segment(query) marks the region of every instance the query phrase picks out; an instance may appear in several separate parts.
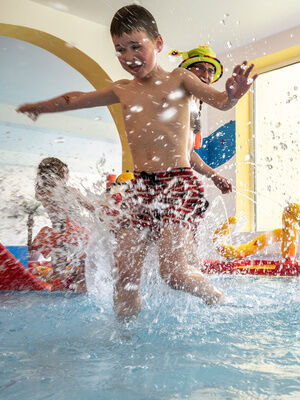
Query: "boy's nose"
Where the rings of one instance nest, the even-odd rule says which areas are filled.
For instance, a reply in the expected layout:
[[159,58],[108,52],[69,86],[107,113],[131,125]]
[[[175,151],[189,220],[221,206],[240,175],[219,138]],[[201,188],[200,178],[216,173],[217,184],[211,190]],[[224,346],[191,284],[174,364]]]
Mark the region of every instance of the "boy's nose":
[[133,58],[134,58],[132,53],[130,51],[126,51],[126,52],[122,54],[122,58],[123,62],[124,62],[130,65],[131,64],[133,63]]

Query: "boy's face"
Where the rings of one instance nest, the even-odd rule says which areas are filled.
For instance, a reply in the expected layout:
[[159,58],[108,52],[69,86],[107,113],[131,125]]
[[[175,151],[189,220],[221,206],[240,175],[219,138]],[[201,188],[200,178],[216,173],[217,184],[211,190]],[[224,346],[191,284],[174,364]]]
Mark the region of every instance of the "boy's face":
[[214,76],[215,71],[215,67],[211,64],[206,62],[197,62],[199,63],[192,64],[188,69],[196,75],[200,80],[208,85],[212,83]]
[[161,51],[163,44],[161,36],[159,36],[154,40],[149,37],[145,31],[138,31],[136,30],[128,34],[124,33],[121,37],[112,35],[112,38],[117,54],[119,61],[124,69],[136,78],[145,78],[153,69],[157,62],[157,53]]

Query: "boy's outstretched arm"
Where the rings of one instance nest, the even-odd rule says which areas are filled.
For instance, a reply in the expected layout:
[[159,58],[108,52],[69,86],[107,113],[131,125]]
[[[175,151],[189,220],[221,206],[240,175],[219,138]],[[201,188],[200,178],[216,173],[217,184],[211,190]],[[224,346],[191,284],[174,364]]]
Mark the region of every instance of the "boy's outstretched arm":
[[218,174],[217,172],[207,165],[195,151],[192,151],[190,160],[191,166],[195,171],[211,179],[217,188],[224,194],[231,192],[232,192],[232,185],[228,179]]
[[178,68],[177,71],[180,70],[184,86],[187,91],[199,99],[212,106],[221,110],[227,110],[235,106],[238,101],[250,88],[253,82],[258,77],[255,74],[250,80],[249,76],[254,67],[254,65],[247,66],[247,62],[245,60],[242,65],[238,65],[234,68],[232,76],[226,81],[226,90],[223,92],[218,91],[202,82],[191,72],[182,68]]
[[90,92],[70,92],[51,99],[46,101],[21,105],[17,110],[18,112],[27,114],[34,122],[40,114],[59,112],[92,107],[109,105],[120,102],[114,91],[115,83],[114,83],[103,89]]

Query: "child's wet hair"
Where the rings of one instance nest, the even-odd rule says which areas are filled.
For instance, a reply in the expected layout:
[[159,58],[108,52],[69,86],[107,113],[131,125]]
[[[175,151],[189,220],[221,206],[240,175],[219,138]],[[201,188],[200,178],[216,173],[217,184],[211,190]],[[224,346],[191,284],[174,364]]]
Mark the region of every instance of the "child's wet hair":
[[112,20],[110,28],[110,32],[112,36],[116,36],[121,37],[124,33],[129,34],[136,30],[139,31],[145,31],[151,39],[155,40],[159,35],[159,34],[156,22],[152,14],[148,10],[143,7],[138,5],[133,4],[131,5],[125,6],[118,10],[115,14]]
[[67,164],[66,164],[57,158],[53,157],[49,157],[42,160],[39,165],[37,169],[37,176],[36,191],[41,191],[47,188],[55,187],[58,181],[66,178],[68,174],[69,170]]

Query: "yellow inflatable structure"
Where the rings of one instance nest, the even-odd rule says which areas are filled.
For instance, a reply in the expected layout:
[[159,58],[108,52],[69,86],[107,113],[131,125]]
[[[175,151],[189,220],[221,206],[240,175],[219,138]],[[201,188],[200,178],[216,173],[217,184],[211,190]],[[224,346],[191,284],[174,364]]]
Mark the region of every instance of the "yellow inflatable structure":
[[216,246],[216,249],[219,254],[228,259],[240,259],[257,253],[268,245],[281,241],[281,252],[284,259],[290,259],[295,258],[297,245],[297,228],[299,228],[300,222],[300,205],[296,203],[291,203],[286,207],[284,208],[282,218],[282,229],[276,229],[265,233],[244,244],[236,245],[226,244],[226,238],[231,232],[233,227],[238,220],[234,217],[230,217],[214,233],[213,241]]

